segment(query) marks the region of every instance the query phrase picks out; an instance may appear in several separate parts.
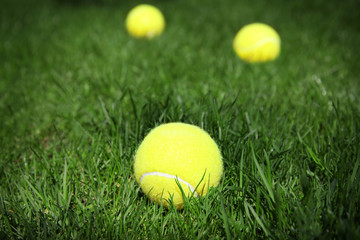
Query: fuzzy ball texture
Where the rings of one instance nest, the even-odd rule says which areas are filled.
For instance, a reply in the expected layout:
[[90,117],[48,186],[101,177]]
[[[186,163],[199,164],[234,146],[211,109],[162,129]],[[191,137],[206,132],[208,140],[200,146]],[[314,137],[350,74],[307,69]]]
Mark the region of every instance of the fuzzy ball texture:
[[183,197],[179,184],[186,196],[204,196],[208,191],[209,187],[218,185],[223,172],[223,164],[221,154],[217,145],[207,132],[196,126],[183,123],[170,123],[163,124],[155,128],[146,136],[136,152],[134,167],[135,176],[143,191],[151,200],[168,207],[171,198],[176,208],[181,209],[184,201]]
[[140,4],[131,10],[128,14],[126,20],[126,27],[130,35],[136,38],[148,38],[150,39],[161,34],[165,27],[165,20],[163,15],[159,9],[151,5],[145,4]]
[[265,24],[261,23],[254,23],[245,26],[241,28],[235,37],[233,42],[233,46],[235,51],[240,58],[247,62],[264,62],[273,60],[279,56],[280,50],[280,38],[277,32],[271,27]]

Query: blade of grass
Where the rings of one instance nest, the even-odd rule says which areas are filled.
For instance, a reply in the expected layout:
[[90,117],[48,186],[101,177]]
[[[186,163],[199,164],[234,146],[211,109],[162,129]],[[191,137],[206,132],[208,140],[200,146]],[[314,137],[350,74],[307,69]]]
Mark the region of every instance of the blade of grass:
[[259,164],[256,158],[253,147],[251,147],[252,149],[252,155],[254,162],[262,180],[262,181],[266,188],[273,202],[275,201],[274,194],[273,190],[272,183],[268,181],[265,175],[263,170]]
[[250,204],[245,200],[244,203],[249,210],[250,208],[250,210],[256,221],[261,227],[263,230],[266,236],[269,236],[270,235],[269,232],[263,223],[258,215]]
[[227,215],[225,206],[223,196],[220,192],[219,194],[220,202],[221,206],[220,211],[221,212],[224,226],[222,227],[224,227],[227,239],[232,239],[228,218],[228,215]]

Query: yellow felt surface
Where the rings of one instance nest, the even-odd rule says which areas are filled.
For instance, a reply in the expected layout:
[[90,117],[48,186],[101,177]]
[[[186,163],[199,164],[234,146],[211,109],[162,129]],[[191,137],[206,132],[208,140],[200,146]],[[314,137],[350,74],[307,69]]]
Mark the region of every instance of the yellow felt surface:
[[[172,198],[173,203],[178,209],[182,208],[183,203],[183,199],[181,191],[175,180],[175,179],[156,176],[146,176],[141,183],[142,190],[147,194],[151,201],[153,201],[168,207],[170,198]],[[178,182],[181,186],[182,190],[183,190],[185,195],[189,197],[192,195],[190,188],[186,185],[180,182]]]
[[141,4],[132,9],[128,14],[126,20],[126,27],[130,35],[137,38],[141,38],[143,37],[148,38],[152,38],[162,33],[165,27],[165,22],[164,17],[160,10],[153,6],[146,4]]
[[233,46],[235,51],[240,58],[248,62],[263,62],[273,60],[279,56],[280,52],[280,38],[277,32],[271,27],[265,24],[259,23],[253,23],[241,28],[235,37],[233,42]]
[[[179,177],[190,184],[195,188],[200,183],[196,193],[201,196],[206,194],[209,186],[216,186],[219,182],[224,169],[220,152],[216,144],[209,134],[197,126],[181,123],[170,123],[161,125],[151,131],[144,139],[138,149],[135,157],[134,168],[136,179],[139,183],[142,175],[151,172],[160,172],[170,174]],[[150,199],[155,200],[154,195],[164,192],[174,194],[174,200],[177,199],[182,203],[182,197],[174,179],[168,179],[164,177],[154,176],[146,176],[141,183],[141,187],[146,194],[150,192]],[[189,188],[184,184],[183,190]],[[203,182],[199,183],[203,176],[204,176]]]

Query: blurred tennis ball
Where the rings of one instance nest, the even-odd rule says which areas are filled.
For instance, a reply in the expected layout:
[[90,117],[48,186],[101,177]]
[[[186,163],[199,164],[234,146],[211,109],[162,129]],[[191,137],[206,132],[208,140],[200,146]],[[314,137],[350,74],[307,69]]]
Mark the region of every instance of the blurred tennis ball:
[[223,172],[223,164],[221,155],[217,145],[207,132],[196,126],[183,123],[167,123],[154,128],[144,139],[137,150],[134,163],[134,171],[136,179],[143,191],[151,200],[167,207],[169,206],[169,200],[171,199],[177,209],[181,209],[184,203],[183,194],[188,197],[193,196],[201,196],[205,195],[210,187],[218,185]]
[[280,38],[277,32],[271,27],[265,24],[261,23],[252,23],[241,28],[236,35],[233,42],[233,47],[238,56],[242,59],[247,62],[264,62],[273,60],[277,58],[280,52]]
[[145,4],[140,4],[132,9],[128,14],[126,18],[126,28],[130,35],[136,38],[146,38],[150,39],[161,34],[165,27],[165,20],[163,15],[159,9],[151,5]]

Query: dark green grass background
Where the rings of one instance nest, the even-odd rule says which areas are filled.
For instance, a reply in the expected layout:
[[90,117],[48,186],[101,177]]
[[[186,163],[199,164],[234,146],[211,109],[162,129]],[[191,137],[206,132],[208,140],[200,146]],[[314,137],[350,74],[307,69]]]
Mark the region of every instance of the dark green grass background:
[[[191,0],[146,1],[161,8],[167,21],[166,30],[162,36],[151,41],[131,39],[125,31],[124,22],[127,12],[141,1],[103,0],[2,1],[0,7],[0,238],[51,239],[252,239],[256,238],[285,239],[355,239],[360,237],[359,191],[360,137],[359,77],[360,73],[360,18],[358,1],[289,1]],[[203,198],[186,200],[184,210],[166,209],[149,202],[136,183],[132,174],[133,156],[143,137],[155,126],[174,120],[198,125],[208,131],[220,147],[223,156],[225,172],[220,185]],[[242,26],[254,22],[262,22],[272,25],[282,38],[282,53],[276,61],[263,64],[246,64],[237,58],[232,48],[233,37]]]

